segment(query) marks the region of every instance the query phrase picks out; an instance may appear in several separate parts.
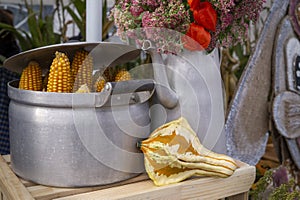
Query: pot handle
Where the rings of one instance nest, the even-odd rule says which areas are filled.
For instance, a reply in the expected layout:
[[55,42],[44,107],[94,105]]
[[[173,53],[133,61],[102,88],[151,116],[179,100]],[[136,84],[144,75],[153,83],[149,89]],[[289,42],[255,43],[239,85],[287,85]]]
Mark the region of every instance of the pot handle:
[[139,98],[134,94],[137,92],[149,91],[151,95],[147,95],[147,98],[142,102],[146,101],[151,98],[155,90],[156,85],[154,80],[150,79],[143,79],[139,80],[131,80],[119,82],[107,82],[102,92],[96,94],[95,96],[96,100],[95,107],[102,107],[108,100],[108,99],[114,95],[117,96],[120,94],[133,94],[134,99],[135,99]]
[[140,79],[138,80],[131,80],[119,82],[111,82],[107,83],[110,84],[112,88],[112,94],[116,94],[131,93],[137,92],[148,91],[153,92],[155,89],[155,84],[154,80],[150,79]]

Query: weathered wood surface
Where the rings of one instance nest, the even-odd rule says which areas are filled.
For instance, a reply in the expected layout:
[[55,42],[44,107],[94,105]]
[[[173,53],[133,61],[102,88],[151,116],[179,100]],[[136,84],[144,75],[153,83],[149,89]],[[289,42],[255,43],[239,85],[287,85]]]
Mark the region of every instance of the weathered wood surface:
[[94,187],[76,188],[60,188],[40,185],[27,181],[23,180],[15,175],[9,166],[10,159],[7,155],[4,160],[0,155],[0,168],[1,172],[0,179],[0,200],[15,199],[25,200],[30,199],[48,200],[49,199],[65,200],[90,199],[128,199],[129,200],[140,199],[219,199],[227,197],[232,197],[232,199],[247,199],[247,193],[255,179],[255,167],[238,161],[237,160],[239,167],[230,178],[195,177],[179,183],[159,187],[155,186],[151,180],[149,180],[147,175],[143,174],[139,176],[119,183]]
[[235,158],[254,166],[264,154],[268,136],[270,114],[268,109],[269,107],[269,96],[272,88],[271,73],[272,68],[271,63],[273,52],[273,46],[276,34],[277,26],[286,14],[289,3],[289,0],[274,0],[271,10],[263,29],[254,52],[249,60],[247,65],[238,84],[239,86],[231,103],[225,126],[225,130],[227,135],[227,147],[229,155]]
[[[294,31],[291,21],[291,17],[287,15],[281,22],[278,27],[277,36],[274,45],[272,64],[272,68],[273,74],[272,73],[273,83],[272,81],[273,91],[271,96],[272,102],[271,106],[272,116],[270,123],[270,129],[272,133],[272,138],[277,155],[281,163],[282,162],[287,159],[292,159],[298,168],[300,170],[300,133],[299,129],[300,125],[300,105],[299,107],[300,99],[300,92],[297,87],[296,82],[296,68],[298,68],[299,63],[296,62],[297,57],[299,57],[300,47],[300,42]],[[298,145],[297,140],[299,140]]]

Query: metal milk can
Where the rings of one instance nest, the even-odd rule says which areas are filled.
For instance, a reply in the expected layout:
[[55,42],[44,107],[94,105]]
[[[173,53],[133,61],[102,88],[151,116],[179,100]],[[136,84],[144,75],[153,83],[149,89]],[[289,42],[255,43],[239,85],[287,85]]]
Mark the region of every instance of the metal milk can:
[[178,118],[181,116],[185,117],[197,134],[200,140],[207,148],[219,153],[226,153],[224,125],[225,120],[222,83],[220,72],[220,61],[218,51],[216,50],[209,54],[202,51],[190,51],[184,50],[176,55],[172,54],[164,54],[158,53],[157,49],[153,47],[151,42],[145,40],[141,48],[151,55],[154,74],[154,79],[156,83],[156,90],[151,107],[152,130],[165,123]]

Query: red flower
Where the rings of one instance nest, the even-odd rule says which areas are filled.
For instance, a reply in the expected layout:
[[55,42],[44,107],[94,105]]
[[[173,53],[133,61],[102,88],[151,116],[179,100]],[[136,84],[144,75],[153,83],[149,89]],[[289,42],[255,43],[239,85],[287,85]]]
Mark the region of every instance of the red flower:
[[191,11],[198,10],[200,6],[201,1],[199,0],[188,0],[188,4],[190,5],[190,9]]
[[211,36],[209,32],[207,31],[216,31],[217,17],[217,13],[210,2],[204,1],[206,2],[201,2],[201,0],[188,0],[188,4],[190,5],[190,10],[193,11],[194,23],[191,23],[188,31],[186,35],[191,37],[192,38],[200,44],[201,48],[197,47],[192,41],[187,39],[189,37],[183,37],[182,40],[186,48],[192,50],[201,50],[206,49],[209,45],[211,40]]
[[[194,23],[191,23],[188,31],[186,35],[182,37],[182,41],[185,47],[186,48],[190,50],[201,50],[206,49],[209,45],[211,40],[211,36],[209,32],[204,29],[203,27],[198,25]],[[190,37],[192,38],[189,38]]]
[[[206,29],[208,30],[215,31],[216,30],[217,18],[217,14],[213,7],[212,7],[211,3],[207,2],[200,2],[198,9],[194,10],[193,12],[194,20],[195,20],[197,24],[202,26]],[[199,1],[201,0],[197,0]]]

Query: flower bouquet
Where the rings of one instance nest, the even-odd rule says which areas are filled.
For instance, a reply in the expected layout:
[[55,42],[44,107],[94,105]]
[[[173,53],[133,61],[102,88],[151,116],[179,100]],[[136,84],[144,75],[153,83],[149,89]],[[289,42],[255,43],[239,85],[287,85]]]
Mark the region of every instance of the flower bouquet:
[[[175,49],[169,45],[176,44],[176,49],[184,47],[190,50],[205,50],[210,51],[217,47],[229,47],[244,41],[247,37],[250,20],[254,22],[258,19],[259,14],[263,7],[264,0],[118,0],[112,10],[111,15],[114,20],[118,34],[122,38],[129,37],[137,39],[136,31],[133,35],[131,31],[139,29],[139,33],[143,31],[143,36],[156,42],[158,50],[166,53],[170,49]],[[170,39],[170,34],[165,34],[156,28],[170,29],[181,33],[180,37],[177,36]],[[153,31],[146,31],[150,28]]]
[[220,47],[229,47],[241,42],[247,38],[249,22],[257,20],[266,0],[233,0],[118,0],[110,13],[114,20],[119,37],[128,41],[133,41],[135,45],[141,46],[145,51],[145,41],[150,41],[150,52],[152,62],[154,79],[156,83],[156,95],[159,105],[163,105],[164,111],[151,114],[151,127],[156,128],[165,123],[173,120],[181,116],[187,119],[205,147],[219,153],[225,153],[225,134],[223,130],[225,118],[223,100],[222,80],[220,74],[218,52],[213,50]]

